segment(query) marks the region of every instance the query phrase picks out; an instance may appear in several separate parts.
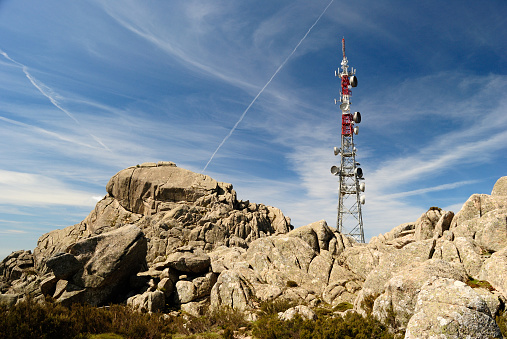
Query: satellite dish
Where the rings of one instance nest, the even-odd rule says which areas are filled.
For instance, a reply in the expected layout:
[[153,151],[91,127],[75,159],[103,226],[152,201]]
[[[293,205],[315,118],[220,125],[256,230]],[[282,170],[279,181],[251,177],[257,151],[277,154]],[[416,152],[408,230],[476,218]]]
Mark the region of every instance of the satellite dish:
[[355,76],[351,76],[349,79],[350,85],[353,87],[357,87],[358,81],[357,82],[357,77]]
[[340,149],[338,147],[334,147],[334,155],[336,156],[340,153]]
[[363,182],[361,182],[359,186],[359,188],[363,193],[365,190],[365,183]]
[[365,203],[365,196],[363,195],[361,196],[360,197],[360,203],[364,205]]
[[360,112],[355,112],[353,116],[353,121],[356,123],[360,123],[361,121],[361,116]]
[[332,166],[331,168],[331,172],[333,175],[337,175],[339,172],[339,168],[336,166]]
[[349,104],[347,103],[344,103],[340,104],[339,108],[343,111],[345,111],[349,110]]
[[356,176],[359,178],[362,178],[363,176],[363,172],[361,168],[357,167],[354,171]]
[[356,127],[355,125],[354,130],[354,134],[356,134],[357,135],[359,130],[357,125]]
[[356,166],[360,166],[360,163],[356,162],[355,164]]

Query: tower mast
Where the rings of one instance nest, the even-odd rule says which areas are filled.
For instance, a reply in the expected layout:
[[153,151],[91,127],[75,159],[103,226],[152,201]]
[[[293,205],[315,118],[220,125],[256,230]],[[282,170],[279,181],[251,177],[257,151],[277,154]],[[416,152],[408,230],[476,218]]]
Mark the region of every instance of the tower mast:
[[365,187],[362,170],[356,160],[356,154],[357,150],[354,144],[354,134],[358,135],[358,127],[354,125],[361,123],[361,116],[359,112],[355,112],[352,114],[350,109],[351,103],[350,98],[352,94],[351,88],[357,86],[357,79],[355,75],[356,70],[353,68],[349,69],[348,61],[345,52],[345,40],[343,37],[342,44],[343,58],[341,62],[341,72],[339,67],[334,76],[340,77],[341,83],[339,106],[341,113],[341,148],[335,147],[333,152],[336,156],[340,155],[340,167],[332,166],[331,173],[339,177],[337,225],[338,232],[351,236],[360,243],[365,243],[364,234],[361,205],[365,203],[365,196],[360,194],[364,191]]

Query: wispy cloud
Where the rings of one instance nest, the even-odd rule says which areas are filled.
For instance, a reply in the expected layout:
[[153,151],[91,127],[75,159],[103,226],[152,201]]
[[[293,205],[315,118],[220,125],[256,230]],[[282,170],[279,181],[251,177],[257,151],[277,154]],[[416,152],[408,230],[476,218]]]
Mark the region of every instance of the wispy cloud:
[[[194,71],[198,71],[223,80],[236,86],[247,88],[253,88],[252,84],[225,71],[219,69],[204,58],[199,58],[209,53],[203,49],[200,54],[195,50],[188,52],[175,41],[176,36],[166,34],[165,29],[166,25],[154,25],[153,20],[157,17],[157,13],[153,13],[146,7],[131,2],[120,6],[116,4],[108,4],[101,2],[100,4],[107,14],[123,27],[154,45],[173,57],[186,67],[190,68]],[[184,24],[189,24],[195,20],[201,19],[211,13],[205,10],[207,6],[201,7],[196,11],[189,9],[185,10],[185,6],[194,6],[190,2],[182,8],[177,7],[170,12],[189,15],[191,20]],[[190,30],[188,31],[198,35],[199,30]],[[187,36],[184,40],[196,38]],[[179,20],[185,19],[180,16]],[[209,33],[208,30],[203,33]]]
[[432,187],[428,187],[415,190],[390,194],[381,197],[384,199],[397,199],[417,195],[445,190],[451,190],[463,186],[468,185],[479,182],[479,180],[470,180],[466,181],[462,181],[453,183],[439,185]]
[[0,230],[0,234],[24,234],[29,233],[23,230],[19,230],[9,229],[7,230]]
[[[113,1],[80,2],[24,8],[12,2],[18,12],[0,21],[0,33],[6,37],[0,59],[2,105],[0,115],[3,166],[0,174],[13,180],[0,183],[1,211],[20,212],[12,220],[35,207],[51,211],[79,206],[78,214],[94,205],[109,178],[120,169],[146,161],[169,160],[193,171],[200,171],[214,150],[293,48],[329,1],[212,1],[192,0],[149,3],[127,0],[120,3]],[[504,43],[496,32],[505,26],[505,20],[490,20],[493,11],[479,4],[459,7],[448,5],[431,6],[421,2],[401,5],[364,1],[331,6],[317,26],[250,109],[208,169],[212,178],[233,183],[241,198],[277,206],[294,219],[296,227],[322,218],[335,225],[338,181],[328,170],[338,162],[331,149],[339,143],[339,112],[332,102],[340,86],[331,73],[340,63],[339,41],[344,34],[350,44],[350,62],[359,72],[360,85],[354,92],[354,106],[364,114],[357,142],[359,158],[366,176],[365,227],[371,236],[418,217],[427,207],[425,198],[458,195],[450,201],[439,199],[441,204],[453,207],[471,191],[484,184],[483,177],[497,175],[504,166],[507,123],[506,77],[498,74],[505,64]],[[45,226],[47,230],[67,222],[58,211]],[[45,38],[58,35],[58,40]]]
[[[28,67],[14,60],[10,57],[4,51],[0,50],[0,54],[5,58],[20,67],[25,75],[29,80],[34,87],[43,95],[57,108],[64,113],[69,117],[82,128],[86,130],[85,128],[74,115],[64,108],[61,105],[57,99],[57,94],[55,94],[53,90],[44,84],[33,77],[28,70]],[[91,133],[87,131],[88,134],[98,143],[104,148],[109,151],[111,151],[100,139]]]
[[56,205],[87,206],[92,207],[95,203],[92,193],[76,190],[53,178],[31,173],[9,171],[5,170],[0,170],[0,190],[2,193],[0,196],[0,204],[8,205],[27,206],[43,206]]
[[203,172],[204,172],[216,154],[222,146],[232,134],[243,119],[252,106],[267,87],[284,66],[287,62],[294,54],[298,48],[325,13],[334,0],[331,0],[328,5],[324,8],[323,12],[319,15],[315,21],[294,48],[284,60],[269,79],[265,85],[261,89],[247,107],[233,127],[219,145],[210,158],[204,167]]
[[4,117],[0,116],[0,120],[8,123],[14,125],[30,130],[32,132],[40,133],[62,141],[64,141],[73,144],[90,148],[97,148],[94,146],[90,145],[86,143],[83,143],[70,137],[63,135],[35,126],[31,125],[18,121]]

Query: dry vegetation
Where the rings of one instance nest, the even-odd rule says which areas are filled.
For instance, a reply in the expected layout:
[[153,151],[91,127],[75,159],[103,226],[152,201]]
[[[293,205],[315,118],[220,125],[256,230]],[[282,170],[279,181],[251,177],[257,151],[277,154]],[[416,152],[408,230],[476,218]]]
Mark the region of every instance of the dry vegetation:
[[243,313],[224,308],[207,316],[198,318],[180,314],[178,315],[146,314],[135,312],[123,305],[113,305],[104,308],[100,308],[76,304],[69,308],[53,302],[39,303],[29,299],[9,309],[0,308],[0,338],[79,338],[102,339],[135,338],[233,338],[239,334],[247,334],[261,339],[276,338],[380,338],[384,339],[393,337],[384,326],[370,316],[364,318],[354,313],[347,314],[344,318],[334,315],[332,310],[318,312],[319,318],[315,321],[306,320],[296,317],[290,321],[280,321],[277,314],[295,305],[286,301],[266,302],[262,303],[258,313],[258,320],[252,323],[245,320]]

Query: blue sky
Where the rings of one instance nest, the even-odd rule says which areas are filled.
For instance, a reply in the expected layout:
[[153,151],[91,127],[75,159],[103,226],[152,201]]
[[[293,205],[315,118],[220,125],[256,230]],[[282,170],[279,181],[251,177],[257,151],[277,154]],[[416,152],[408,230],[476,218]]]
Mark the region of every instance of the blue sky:
[[[0,9],[0,258],[17,249],[33,249],[42,233],[81,222],[105,193],[105,186],[110,177],[123,168],[148,161],[173,161],[180,166],[200,173],[220,143],[326,7],[330,0],[256,1],[197,0],[167,1],[29,1],[1,0]],[[495,180],[507,174],[507,17],[507,1],[345,1],[335,0],[249,110],[234,132],[217,153],[204,173],[220,181],[233,183],[239,198],[278,207],[298,226],[323,219],[335,226],[338,181],[328,170],[339,161],[333,154],[333,146],[339,146],[340,112],[333,99],[339,97],[339,80],[333,76],[341,61],[341,37],[346,37],[348,63],[357,69],[358,87],[353,90],[352,109],[363,113],[358,135],[355,139],[366,182],[366,203],[362,209],[366,239],[416,219],[432,205],[457,212],[472,193],[490,193]]]

